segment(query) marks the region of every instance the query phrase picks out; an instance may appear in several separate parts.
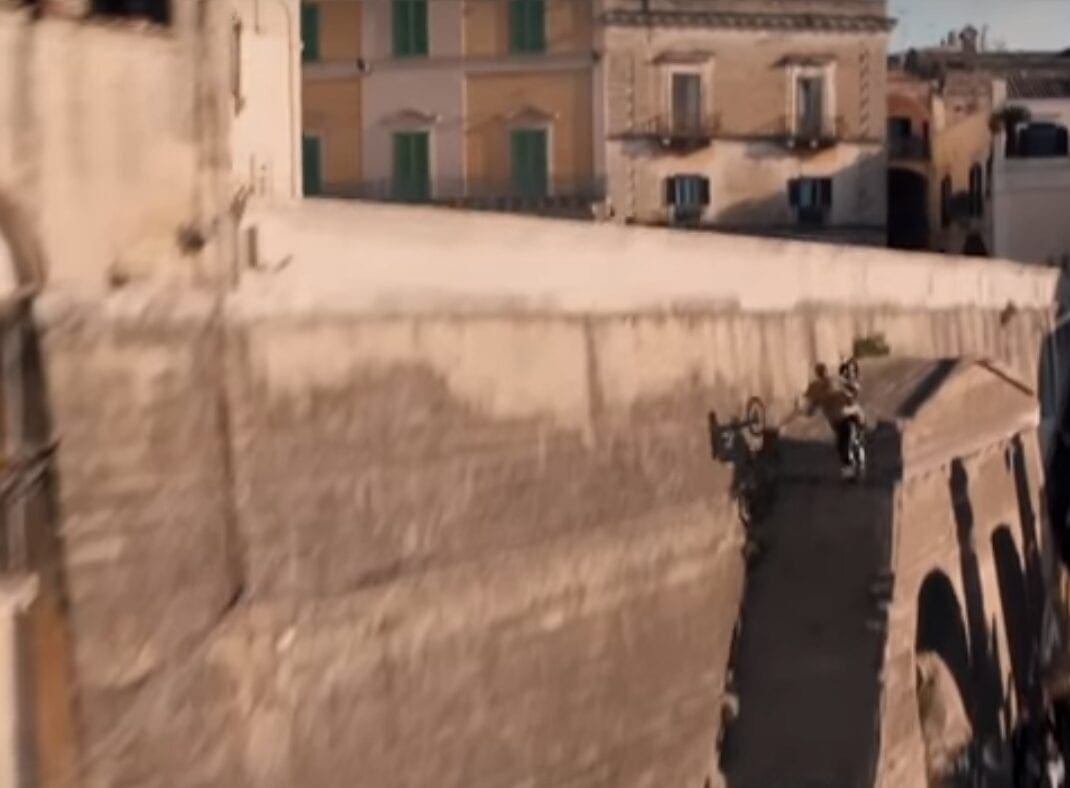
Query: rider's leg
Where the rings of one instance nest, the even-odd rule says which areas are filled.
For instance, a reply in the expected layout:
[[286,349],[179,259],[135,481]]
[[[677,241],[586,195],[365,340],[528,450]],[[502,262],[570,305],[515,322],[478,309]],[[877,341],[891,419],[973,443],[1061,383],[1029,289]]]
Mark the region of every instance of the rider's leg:
[[837,451],[840,461],[842,474],[846,477],[851,475],[853,471],[850,460],[850,450],[851,428],[850,419],[844,419],[837,423],[835,431],[836,433]]

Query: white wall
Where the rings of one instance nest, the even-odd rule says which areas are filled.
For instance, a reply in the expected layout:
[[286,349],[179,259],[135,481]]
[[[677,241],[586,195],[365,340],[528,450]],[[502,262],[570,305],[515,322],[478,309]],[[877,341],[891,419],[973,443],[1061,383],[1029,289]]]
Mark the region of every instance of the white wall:
[[993,198],[994,250],[996,256],[1033,263],[1061,263],[1064,257],[1070,261],[1070,157],[1062,159],[998,159],[994,166],[993,179]]
[[[992,188],[993,251],[996,256],[1027,262],[1061,264],[1064,259],[1070,260],[1070,157],[1056,158],[1006,158],[1003,138],[1001,134],[994,142],[995,152]],[[1027,107],[1034,121],[1058,123],[1070,128],[1070,98],[1030,100],[1009,99],[1008,104]]]
[[47,17],[32,23],[23,12],[0,8],[0,188],[23,211],[43,245],[50,280],[80,287],[104,287],[108,270],[117,262],[134,274],[157,268],[157,263],[179,257],[175,242],[178,229],[197,218],[200,168],[195,110],[197,75],[192,39],[177,21],[173,29],[146,31],[133,24],[71,21]]
[[299,197],[301,193],[301,95],[300,24],[298,0],[235,0],[236,10],[241,19],[240,64],[234,118],[231,132],[233,169],[238,185],[249,185],[257,197],[265,199],[282,199]]

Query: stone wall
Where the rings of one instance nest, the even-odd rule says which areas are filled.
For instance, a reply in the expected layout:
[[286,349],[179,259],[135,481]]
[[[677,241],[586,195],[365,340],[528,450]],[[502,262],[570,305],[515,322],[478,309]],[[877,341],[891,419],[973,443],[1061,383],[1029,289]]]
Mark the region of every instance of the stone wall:
[[809,360],[862,334],[885,331],[901,354],[990,353],[1030,370],[1048,323],[1047,310],[1026,308],[1006,322],[995,309],[835,308],[758,313],[711,307],[690,312],[409,314],[267,311],[244,291],[221,306],[193,294],[153,294],[130,288],[102,302],[78,302],[48,293],[39,308],[60,448],[59,468],[83,743],[82,767],[92,787],[129,784],[169,786],[334,784],[475,786],[522,782],[575,786],[700,785],[714,767],[725,662],[743,585],[742,534],[728,491],[729,472],[710,458],[707,413],[735,414],[750,393],[783,405],[803,386]]
[[[891,602],[883,671],[884,699],[878,786],[921,784],[925,778],[925,744],[919,719],[914,658],[919,650],[932,650],[944,661],[958,685],[972,724],[975,741],[1005,763],[1010,730],[1038,707],[1029,667],[1041,658],[1042,633],[1049,624],[1057,570],[1052,563],[1059,551],[1041,513],[1044,478],[1036,437],[1026,432],[924,473],[908,474],[897,490],[894,548],[895,589]],[[934,591],[942,585],[953,592],[957,612],[933,607]],[[942,630],[936,644],[923,621],[939,615]],[[968,660],[961,659],[968,646]]]

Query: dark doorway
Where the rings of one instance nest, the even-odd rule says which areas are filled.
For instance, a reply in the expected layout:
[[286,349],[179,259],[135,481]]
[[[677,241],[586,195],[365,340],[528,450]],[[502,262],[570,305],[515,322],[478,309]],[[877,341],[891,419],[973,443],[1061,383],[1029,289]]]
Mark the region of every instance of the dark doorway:
[[926,177],[909,169],[891,168],[888,174],[888,229],[889,247],[903,249],[924,249],[928,247],[929,239],[928,198],[928,181]]
[[970,697],[969,687],[970,665],[969,647],[962,609],[952,583],[945,573],[935,570],[927,575],[921,586],[918,598],[916,641],[916,652],[933,652],[942,658],[954,678],[963,698]]

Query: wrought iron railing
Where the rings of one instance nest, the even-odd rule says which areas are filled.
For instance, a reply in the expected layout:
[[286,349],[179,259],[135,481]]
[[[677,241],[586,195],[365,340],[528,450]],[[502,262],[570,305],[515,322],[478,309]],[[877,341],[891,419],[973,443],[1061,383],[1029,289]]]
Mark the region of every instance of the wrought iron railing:
[[663,142],[696,143],[707,142],[716,136],[720,128],[720,116],[716,114],[702,117],[685,118],[667,114],[650,117],[630,125],[620,136],[625,137],[654,139]]
[[438,204],[464,208],[527,213],[587,213],[606,196],[605,178],[547,179],[530,178],[524,181],[511,182],[440,178],[422,182],[409,180],[401,181],[385,179],[327,184],[321,191],[322,196],[350,199],[417,204]]

